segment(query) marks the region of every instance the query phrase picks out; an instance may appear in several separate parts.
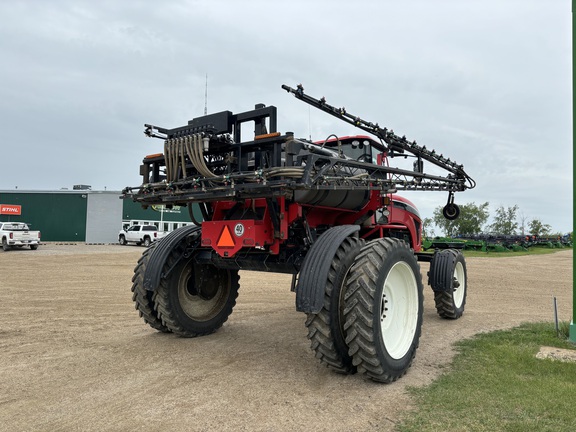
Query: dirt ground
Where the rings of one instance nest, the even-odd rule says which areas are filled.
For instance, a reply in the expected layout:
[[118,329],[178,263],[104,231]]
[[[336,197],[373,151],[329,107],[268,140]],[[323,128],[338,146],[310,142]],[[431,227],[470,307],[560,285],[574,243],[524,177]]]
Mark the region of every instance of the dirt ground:
[[[391,430],[412,405],[406,387],[427,385],[449,368],[453,342],[477,333],[506,328],[528,321],[553,320],[553,296],[557,297],[560,319],[566,321],[572,317],[572,250],[542,256],[468,259],[468,301],[465,315],[457,321],[442,320],[436,315],[431,289],[426,288],[423,332],[415,362],[405,377],[390,385],[372,383],[360,375],[346,376],[335,374],[316,361],[307,341],[303,314],[296,312],[288,275],[241,272],[241,287],[237,305],[228,322],[215,334],[190,340],[156,332],[140,319],[132,303],[130,289],[133,269],[144,248],[134,246],[45,244],[37,250],[0,251],[0,294],[1,298],[0,353],[0,431],[160,431],[338,431]],[[425,283],[429,264],[421,263]]]

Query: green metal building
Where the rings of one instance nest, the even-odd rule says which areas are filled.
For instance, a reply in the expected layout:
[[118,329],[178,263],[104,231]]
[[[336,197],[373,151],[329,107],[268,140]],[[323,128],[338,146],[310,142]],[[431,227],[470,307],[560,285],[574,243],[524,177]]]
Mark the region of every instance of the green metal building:
[[[120,191],[93,191],[87,186],[79,189],[75,186],[73,190],[43,191],[0,190],[0,205],[19,206],[20,214],[0,214],[0,221],[15,221],[28,223],[32,229],[41,231],[42,241],[100,243],[115,243],[118,239],[118,232],[123,226],[139,224],[154,224],[162,231],[171,231],[181,226],[191,224],[187,207],[175,207],[171,209],[165,209],[160,206],[152,206],[145,210],[138,204],[128,199],[120,199],[121,195]],[[202,220],[199,210],[194,213],[197,220]]]

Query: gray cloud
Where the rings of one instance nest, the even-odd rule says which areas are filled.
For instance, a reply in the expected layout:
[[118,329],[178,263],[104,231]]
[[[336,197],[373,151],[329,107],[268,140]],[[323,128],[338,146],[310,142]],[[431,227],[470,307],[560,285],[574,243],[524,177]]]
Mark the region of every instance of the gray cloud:
[[[142,133],[144,123],[175,127],[204,112],[204,82],[208,73],[208,111],[244,111],[261,102],[279,107],[280,129],[320,140],[333,132],[341,135],[356,133],[352,128],[305,106],[282,91],[279,85],[303,83],[307,92],[395,130],[464,164],[479,184],[476,189],[456,197],[459,203],[489,201],[492,208],[517,204],[526,216],[541,219],[558,231],[572,230],[571,2],[567,1],[403,1],[244,1],[98,1],[53,1],[0,2],[0,54],[4,68],[0,68],[0,116],[2,150],[15,149],[27,155],[27,167],[1,163],[0,189],[58,189],[81,183],[112,190],[139,183],[138,168],[142,156],[159,150],[159,141],[146,139]],[[414,194],[412,198],[426,217],[446,199],[442,194]]]

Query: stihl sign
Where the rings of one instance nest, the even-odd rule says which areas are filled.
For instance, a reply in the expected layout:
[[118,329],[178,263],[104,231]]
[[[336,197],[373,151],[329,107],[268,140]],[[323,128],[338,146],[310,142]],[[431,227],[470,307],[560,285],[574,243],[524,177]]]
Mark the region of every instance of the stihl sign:
[[0,215],[21,215],[21,207],[22,206],[18,205],[0,204]]

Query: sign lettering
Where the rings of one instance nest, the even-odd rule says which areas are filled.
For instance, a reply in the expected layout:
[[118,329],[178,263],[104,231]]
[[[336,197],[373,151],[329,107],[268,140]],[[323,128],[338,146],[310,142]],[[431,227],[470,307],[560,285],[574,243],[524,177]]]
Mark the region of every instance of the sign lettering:
[[21,215],[21,207],[20,205],[0,204],[0,215]]

